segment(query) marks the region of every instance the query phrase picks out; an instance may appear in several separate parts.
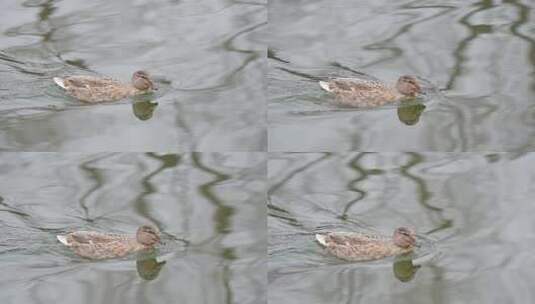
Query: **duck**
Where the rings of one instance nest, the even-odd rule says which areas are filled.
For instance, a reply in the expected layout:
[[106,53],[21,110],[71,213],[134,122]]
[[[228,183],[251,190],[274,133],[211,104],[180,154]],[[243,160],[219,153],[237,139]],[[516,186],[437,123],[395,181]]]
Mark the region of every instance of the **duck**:
[[144,94],[156,89],[152,80],[147,72],[140,70],[133,73],[130,84],[125,84],[110,78],[106,78],[91,76],[70,76],[62,78],[58,77],[53,78],[54,82],[60,87],[65,90],[67,94],[83,102],[90,103],[97,103],[115,101],[128,97],[136,95]]
[[397,81],[396,86],[390,86],[377,79],[347,78],[335,78],[328,81],[319,81],[320,87],[324,90],[335,95],[335,103],[341,106],[370,108],[377,107],[405,99],[417,97],[422,91],[421,85],[415,76],[409,75],[402,75]]
[[137,230],[136,235],[105,233],[93,231],[76,231],[63,235],[57,235],[57,240],[64,245],[70,248],[78,256],[94,260],[123,257],[131,253],[153,249],[160,241],[159,230],[155,227],[151,225],[142,225]]
[[353,262],[376,260],[392,256],[396,256],[411,253],[416,246],[416,236],[414,230],[404,227],[399,227],[394,232],[391,238],[387,236],[367,234],[355,232],[331,232],[323,234],[316,234],[315,237],[318,243],[325,248],[328,253],[340,259]]

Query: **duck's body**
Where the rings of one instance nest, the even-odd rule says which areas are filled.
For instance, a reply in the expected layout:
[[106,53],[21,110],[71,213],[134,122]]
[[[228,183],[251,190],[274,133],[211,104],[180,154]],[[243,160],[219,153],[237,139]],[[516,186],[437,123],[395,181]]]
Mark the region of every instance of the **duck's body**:
[[69,247],[73,252],[82,257],[93,259],[101,259],[122,257],[132,253],[153,248],[160,240],[157,229],[151,226],[144,225],[139,228],[136,235],[103,233],[94,231],[77,231],[69,233],[65,235],[58,235],[57,238],[61,243]]
[[420,87],[414,76],[401,76],[395,86],[389,86],[379,80],[373,79],[349,78],[336,78],[329,81],[320,81],[319,86],[326,91],[334,94],[337,105],[351,107],[363,107],[367,108],[380,106],[395,102],[405,98],[415,97],[420,91]]
[[413,251],[415,244],[415,239],[414,232],[406,228],[397,228],[392,238],[380,235],[373,235],[354,232],[331,232],[324,234],[316,234],[316,240],[331,254],[341,259],[349,261],[364,261],[381,259],[386,257],[399,255],[409,253]]
[[110,78],[103,78],[91,76],[69,76],[64,78],[54,77],[53,79],[55,83],[66,91],[71,96],[79,100],[90,103],[95,103],[115,101],[131,96],[147,93],[154,88],[153,84],[146,72],[138,71],[132,76],[132,84],[125,84]]

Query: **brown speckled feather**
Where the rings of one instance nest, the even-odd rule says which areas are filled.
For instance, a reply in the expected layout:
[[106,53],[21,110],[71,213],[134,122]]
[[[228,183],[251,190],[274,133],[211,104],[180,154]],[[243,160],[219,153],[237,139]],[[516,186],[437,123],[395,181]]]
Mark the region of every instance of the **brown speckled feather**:
[[68,234],[66,238],[68,245],[77,255],[92,259],[101,259],[118,257],[122,257],[130,253],[145,249],[145,247],[137,242],[135,238],[131,236],[122,234],[110,234],[88,231],[79,231]]
[[335,94],[337,104],[344,106],[359,107],[375,107],[384,105],[395,101],[403,97],[396,90],[387,86],[382,82],[373,80],[355,79],[349,79],[339,78],[327,82],[329,91]]
[[386,237],[369,235],[358,233],[327,233],[325,236],[326,250],[331,254],[341,259],[352,261],[362,261],[382,259],[386,257],[399,255],[411,252],[413,248],[403,248],[396,246],[390,238]]
[[108,78],[100,78],[89,76],[71,76],[63,79],[63,83],[68,94],[79,100],[91,103],[115,101],[126,97],[144,93],[145,91],[138,90],[131,85],[121,83],[115,80]]

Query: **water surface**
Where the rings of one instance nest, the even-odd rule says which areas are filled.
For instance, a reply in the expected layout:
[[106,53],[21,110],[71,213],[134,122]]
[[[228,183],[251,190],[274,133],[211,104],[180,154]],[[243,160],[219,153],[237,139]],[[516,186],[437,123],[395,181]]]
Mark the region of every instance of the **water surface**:
[[[275,153],[268,162],[269,187],[268,193],[269,269],[268,279],[269,301],[275,303],[530,303],[535,297],[531,284],[535,279],[533,270],[535,266],[535,226],[532,218],[535,193],[533,167],[535,154],[489,154],[399,153],[368,154],[364,153],[332,154],[317,153],[295,154]],[[414,227],[425,247],[416,249],[414,255],[370,262],[348,263],[327,255],[314,240],[314,232],[336,230],[374,232],[389,234],[398,226]]]
[[[8,0],[0,2],[0,149],[14,151],[262,151],[266,146],[264,85],[265,43],[260,42],[260,33],[266,22],[266,3],[219,0],[99,1]],[[158,93],[141,100],[130,99],[108,105],[86,106],[66,96],[52,82],[52,77],[76,74],[105,75],[127,82],[134,71],[142,68],[154,76],[160,89]],[[135,105],[138,101],[146,104]]]
[[[265,178],[265,155],[260,153],[144,154],[108,154],[2,153],[0,157],[0,266],[0,303],[260,303],[265,300],[266,247]],[[55,235],[78,229],[129,233],[133,233],[140,224],[152,223],[160,228],[164,244],[158,247],[158,253],[101,261],[89,261],[75,256],[55,239]]]
[[[274,0],[269,2],[268,98],[269,144],[270,151],[446,151],[529,151],[535,148],[535,41],[533,1],[431,1],[333,1],[329,0],[295,1]],[[363,72],[392,83],[402,74],[418,75],[433,82],[445,96],[411,110],[388,109],[364,111],[340,111],[328,104],[329,97],[317,85],[318,78],[328,76],[354,77]]]

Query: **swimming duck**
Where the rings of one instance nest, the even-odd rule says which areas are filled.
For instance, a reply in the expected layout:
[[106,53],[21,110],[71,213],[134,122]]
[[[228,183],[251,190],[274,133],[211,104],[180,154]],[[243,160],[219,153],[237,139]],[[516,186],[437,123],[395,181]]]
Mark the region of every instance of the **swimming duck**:
[[144,225],[139,227],[135,237],[130,235],[104,233],[92,231],[77,231],[64,235],[57,235],[57,239],[63,244],[69,247],[79,256],[91,259],[101,259],[121,257],[134,252],[151,249],[160,242],[159,232],[156,227],[149,225]]
[[318,243],[325,247],[329,253],[341,259],[349,261],[363,261],[380,259],[391,256],[395,256],[412,252],[416,244],[416,238],[414,230],[404,227],[400,227],[395,230],[392,238],[379,235],[374,235],[352,232],[331,232],[324,234],[316,234],[315,236]]
[[69,76],[64,78],[54,77],[53,79],[55,83],[66,91],[71,96],[79,100],[90,103],[94,103],[114,101],[122,99],[126,97],[143,94],[155,89],[154,85],[148,73],[144,71],[136,71],[132,77],[131,84],[125,84],[109,78],[103,78],[91,76]]
[[342,78],[336,78],[329,81],[320,81],[319,84],[322,89],[335,95],[337,104],[350,107],[375,107],[380,106],[407,98],[412,98],[421,93],[421,87],[415,76],[405,75],[399,78],[395,87],[391,87],[376,79]]

